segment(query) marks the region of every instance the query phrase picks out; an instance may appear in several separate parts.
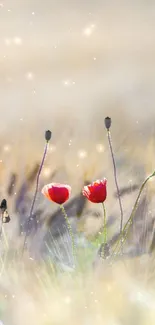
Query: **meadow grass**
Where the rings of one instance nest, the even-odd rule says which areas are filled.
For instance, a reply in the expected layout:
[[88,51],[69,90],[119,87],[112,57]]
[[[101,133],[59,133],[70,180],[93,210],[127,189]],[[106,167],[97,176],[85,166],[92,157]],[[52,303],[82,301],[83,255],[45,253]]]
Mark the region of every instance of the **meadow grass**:
[[[78,195],[83,182],[98,178],[102,178],[104,174],[108,179],[108,198],[106,202],[108,243],[111,251],[115,246],[119,234],[120,224],[120,213],[112,170],[111,159],[106,148],[106,141],[103,151],[84,156],[84,151],[78,153],[80,165],[78,175],[73,166],[75,161],[74,155],[77,150],[76,146],[68,154],[70,159],[64,163],[65,167],[57,170],[56,159],[50,171],[46,170],[53,159],[49,151],[41,177],[35,212],[41,223],[41,228],[33,231],[23,255],[22,250],[24,239],[24,228],[20,227],[24,219],[28,214],[34,192],[36,176],[38,169],[38,158],[34,165],[33,158],[21,183],[21,176],[17,169],[12,166],[12,170],[3,165],[6,170],[0,170],[1,184],[6,179],[5,195],[8,199],[8,208],[11,218],[11,222],[3,226],[1,237],[0,283],[0,317],[5,325],[49,325],[69,323],[78,324],[108,324],[112,325],[145,324],[153,324],[155,317],[154,307],[155,303],[154,278],[154,247],[150,250],[153,235],[154,213],[153,206],[154,188],[153,181],[148,183],[135,214],[135,222],[131,228],[122,254],[117,254],[104,260],[99,256],[98,252],[103,241],[102,223],[103,219],[103,211],[102,207],[86,203],[80,216],[76,217]],[[124,210],[124,225],[128,219],[142,183],[148,173],[152,171],[153,164],[148,163],[154,157],[154,142],[151,138],[146,147],[145,156],[138,140],[135,144],[136,148],[135,152],[127,145],[128,149],[122,158],[121,153],[117,148],[116,160],[119,176],[120,193]],[[85,238],[85,243],[81,242],[76,248],[77,264],[74,270],[71,262],[68,266],[67,260],[71,260],[71,243],[69,237],[64,237],[53,232],[57,223],[61,227],[62,220],[55,206],[50,203],[44,201],[40,194],[41,186],[50,181],[66,181],[66,177],[70,180],[73,188],[73,204],[71,199],[65,207],[72,223],[77,232],[77,238]],[[46,234],[50,229],[52,237],[48,236],[47,244],[40,233]],[[39,252],[43,241],[47,249],[46,254]],[[31,250],[31,243],[35,243],[35,251]],[[56,152],[57,162],[62,159]],[[53,257],[60,253],[59,261]],[[130,166],[132,160],[136,161],[132,165],[133,171]],[[34,256],[38,249],[39,255]],[[138,161],[138,155],[143,158]],[[144,243],[145,249],[141,249]],[[61,249],[63,257],[61,261]],[[38,238],[34,232],[37,231]],[[6,176],[7,172],[10,177]]]
[[92,266],[92,251],[87,248],[86,252],[79,251],[79,262],[81,267],[75,271],[63,271],[56,269],[52,261],[48,260],[38,262],[32,259],[30,259],[27,253],[21,261],[19,258],[14,259],[5,257],[1,263],[0,288],[0,293],[1,318],[5,324],[30,324],[47,325],[62,324],[66,323],[71,324],[103,324],[104,321],[108,324],[154,324],[155,312],[154,269],[154,260],[153,256],[144,255],[144,256],[132,258],[120,258],[110,263],[106,260],[100,259],[94,269]]

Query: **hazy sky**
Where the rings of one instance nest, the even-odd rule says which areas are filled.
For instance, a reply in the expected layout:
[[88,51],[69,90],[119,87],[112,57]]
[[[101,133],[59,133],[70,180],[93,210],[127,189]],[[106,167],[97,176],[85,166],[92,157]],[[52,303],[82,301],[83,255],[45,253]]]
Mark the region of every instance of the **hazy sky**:
[[35,120],[38,126],[50,124],[53,128],[59,117],[64,118],[74,118],[83,125],[90,121],[100,120],[104,110],[117,110],[119,106],[129,113],[135,113],[139,117],[154,111],[155,87],[155,1],[131,1],[78,0],[74,1],[46,0],[41,1],[27,0],[5,0],[0,3],[0,89],[1,101],[0,112],[4,122],[1,128],[1,132],[14,122],[19,123],[20,119],[24,119],[29,124]]

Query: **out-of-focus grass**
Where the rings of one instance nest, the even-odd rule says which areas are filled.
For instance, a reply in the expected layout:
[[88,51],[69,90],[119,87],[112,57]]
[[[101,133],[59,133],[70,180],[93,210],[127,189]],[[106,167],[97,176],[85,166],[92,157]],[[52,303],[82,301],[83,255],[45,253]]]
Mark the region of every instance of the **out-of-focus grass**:
[[[154,275],[154,258],[146,256],[139,258],[115,261],[113,264],[101,261],[96,269],[83,270],[73,273],[68,272],[55,274],[54,268],[48,264],[42,263],[38,263],[25,256],[23,260],[19,262],[8,263],[0,278],[0,287],[1,317],[5,324],[25,325],[29,324],[37,325],[74,324],[91,324],[100,325],[104,323],[112,325],[117,324],[127,325],[130,324],[148,324],[153,325],[155,317],[155,302],[154,279],[151,279],[151,274]],[[84,266],[84,261],[81,260]]]

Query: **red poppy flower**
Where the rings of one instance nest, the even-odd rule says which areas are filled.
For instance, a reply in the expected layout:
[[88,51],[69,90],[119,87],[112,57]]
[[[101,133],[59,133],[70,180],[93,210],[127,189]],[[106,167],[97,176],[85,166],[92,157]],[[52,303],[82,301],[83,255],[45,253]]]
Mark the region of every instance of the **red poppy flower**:
[[62,204],[66,202],[69,198],[71,191],[71,187],[68,185],[56,183],[51,183],[46,185],[45,185],[42,190],[42,194],[50,200],[58,204]]
[[107,192],[106,188],[107,180],[105,179],[101,180],[97,180],[91,184],[87,185],[89,186],[84,186],[83,190],[82,191],[83,195],[90,201],[94,203],[102,203],[106,200]]

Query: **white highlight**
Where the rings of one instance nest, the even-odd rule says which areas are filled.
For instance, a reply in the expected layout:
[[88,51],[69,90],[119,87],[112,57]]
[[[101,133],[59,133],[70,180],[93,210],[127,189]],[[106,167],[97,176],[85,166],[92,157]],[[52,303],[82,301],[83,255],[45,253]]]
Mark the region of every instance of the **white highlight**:
[[34,78],[34,74],[32,72],[28,72],[26,75],[26,79],[29,80],[33,80]]
[[15,37],[14,39],[13,37],[13,42],[14,44],[19,46],[20,45],[22,44],[22,39],[19,37]]
[[44,168],[43,173],[44,177],[47,178],[50,176],[51,170],[51,169],[47,167],[48,168]]
[[93,25],[92,23],[91,25],[87,27],[83,30],[83,34],[87,37],[91,36],[94,31],[95,27],[94,23]]
[[68,295],[67,297],[65,297],[64,301],[66,304],[70,304],[71,303],[71,299]]
[[11,148],[9,145],[5,145],[3,148],[3,149],[5,152],[9,152],[11,149]]
[[104,152],[104,146],[101,144],[97,144],[96,147],[97,152],[101,153]]
[[56,146],[52,145],[50,145],[48,150],[51,152],[55,152],[56,150]]
[[79,150],[78,153],[78,157],[81,159],[83,159],[87,157],[87,152],[84,150]]

